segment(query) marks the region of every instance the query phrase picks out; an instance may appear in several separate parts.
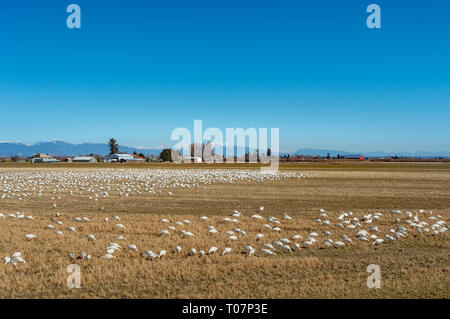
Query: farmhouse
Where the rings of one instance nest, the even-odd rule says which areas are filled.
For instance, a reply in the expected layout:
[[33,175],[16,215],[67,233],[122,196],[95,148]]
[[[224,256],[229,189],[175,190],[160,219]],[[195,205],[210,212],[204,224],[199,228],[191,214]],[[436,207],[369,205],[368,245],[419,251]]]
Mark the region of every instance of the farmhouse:
[[74,157],[72,161],[74,163],[96,163],[97,161],[97,159],[95,157],[91,156],[76,156],[78,157]]
[[57,163],[60,161],[56,159],[50,156],[50,155],[39,153],[32,157],[32,163]]
[[142,158],[131,154],[123,154],[115,153],[117,154],[112,154],[105,157],[104,156],[103,162],[106,163],[112,163],[117,162],[121,163],[130,162],[143,162],[146,160]]

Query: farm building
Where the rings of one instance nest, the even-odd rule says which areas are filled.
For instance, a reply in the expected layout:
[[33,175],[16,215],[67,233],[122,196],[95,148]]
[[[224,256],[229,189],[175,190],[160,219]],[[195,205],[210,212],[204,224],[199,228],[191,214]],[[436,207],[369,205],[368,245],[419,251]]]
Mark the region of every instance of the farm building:
[[97,161],[97,159],[95,157],[91,156],[76,156],[78,157],[74,157],[72,160],[73,163],[96,163]]
[[49,155],[45,154],[44,154],[39,153],[32,157],[32,163],[57,163],[60,161],[56,159]]
[[355,159],[364,160],[364,159],[363,155],[357,154],[348,154],[350,155],[345,155],[345,158],[348,159]]
[[117,162],[121,163],[130,162],[143,162],[146,160],[142,158],[131,154],[123,154],[115,153],[117,154],[112,154],[105,157],[104,156],[103,162],[106,163],[112,163]]

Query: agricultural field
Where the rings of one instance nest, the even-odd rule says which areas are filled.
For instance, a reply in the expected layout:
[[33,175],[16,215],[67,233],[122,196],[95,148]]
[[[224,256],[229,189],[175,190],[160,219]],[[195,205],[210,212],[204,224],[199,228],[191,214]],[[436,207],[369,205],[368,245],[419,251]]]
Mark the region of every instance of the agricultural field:
[[[282,164],[277,175],[261,175],[257,165],[153,164],[72,164],[40,165],[5,163],[0,165],[0,298],[450,298],[450,163],[400,163],[332,162],[320,163]],[[80,267],[81,288],[69,289],[67,285],[67,267],[73,263]],[[369,264],[380,265],[381,288],[369,289],[367,285]]]

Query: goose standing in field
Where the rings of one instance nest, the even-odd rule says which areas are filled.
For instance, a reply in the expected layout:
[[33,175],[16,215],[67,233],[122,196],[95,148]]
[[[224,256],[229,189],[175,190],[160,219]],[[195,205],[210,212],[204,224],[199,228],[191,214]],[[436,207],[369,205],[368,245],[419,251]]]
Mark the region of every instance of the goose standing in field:
[[138,251],[137,246],[133,244],[128,245],[127,247],[129,250]]
[[352,241],[349,237],[345,235],[341,235],[340,237],[342,238],[344,242],[347,242],[352,243]]
[[226,247],[223,252],[222,255],[223,257],[223,255],[231,253],[232,249],[233,248],[227,247]]
[[323,244],[323,246],[327,247],[331,247],[333,244],[333,242],[329,240],[326,240]]
[[280,247],[284,244],[282,242],[278,241],[274,241],[273,244],[274,245],[280,248],[282,248]]
[[117,251],[121,249],[115,246],[110,246],[108,247],[107,248],[107,253],[109,254],[113,254]]
[[104,255],[100,258],[109,260],[115,258],[117,258],[113,255],[108,253],[109,254],[107,254]]
[[263,254],[268,255],[275,255],[275,254],[272,250],[264,248],[262,248],[261,251]]
[[212,235],[213,235],[218,233],[219,232],[215,229],[211,229],[207,232]]
[[334,242],[334,245],[337,247],[344,247],[345,245],[345,243],[340,241],[336,241],[338,242]]
[[384,241],[384,239],[379,238],[377,239],[373,242],[373,245],[379,245],[383,243]]
[[254,248],[250,246],[245,246],[243,247],[246,252],[247,252],[249,256],[253,255],[255,252]]
[[276,250],[275,249],[272,245],[273,244],[263,244],[263,247],[266,249]]
[[305,240],[307,241],[303,241],[302,244],[307,247],[313,246],[313,242],[309,240]]
[[213,247],[210,248],[208,252],[208,255],[210,255],[214,253],[218,250],[218,248],[213,246]]
[[259,234],[256,234],[255,239],[257,241],[263,238],[264,236],[265,235],[261,233],[257,233]]
[[152,260],[158,258],[159,255],[154,253],[155,252],[149,251],[151,250],[147,250],[143,253],[145,254],[147,259]]

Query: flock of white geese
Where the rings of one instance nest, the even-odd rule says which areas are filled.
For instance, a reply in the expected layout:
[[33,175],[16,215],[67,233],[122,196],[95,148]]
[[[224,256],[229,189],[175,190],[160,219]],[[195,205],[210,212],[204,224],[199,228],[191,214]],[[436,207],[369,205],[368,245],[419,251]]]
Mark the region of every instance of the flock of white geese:
[[90,200],[97,201],[107,197],[114,191],[121,197],[153,195],[165,192],[173,196],[173,189],[180,188],[192,188],[214,184],[230,184],[236,181],[247,181],[261,183],[271,180],[279,180],[289,178],[296,178],[300,180],[315,177],[313,173],[281,170],[273,174],[262,174],[259,170],[233,169],[132,169],[128,168],[122,169],[93,169],[59,169],[37,171],[33,170],[25,171],[2,171],[0,175],[0,199],[14,199],[20,201],[42,196],[46,192],[56,195],[56,199],[62,199],[60,194],[73,196],[77,195],[85,197]]
[[[124,249],[141,253],[144,258],[151,260],[166,258],[175,255],[190,257],[200,257],[215,254],[225,255],[235,253],[251,256],[272,256],[278,254],[299,252],[303,249],[318,248],[340,248],[358,241],[373,245],[388,244],[412,236],[439,236],[448,231],[449,227],[446,220],[439,214],[435,214],[431,211],[420,210],[416,213],[393,210],[389,212],[395,217],[391,228],[384,232],[375,224],[384,217],[383,213],[377,213],[358,216],[351,212],[340,213],[333,222],[325,210],[320,209],[314,222],[319,225],[317,230],[304,235],[296,234],[288,237],[283,235],[283,227],[288,227],[294,219],[286,213],[279,217],[263,217],[264,207],[260,207],[259,212],[251,215],[252,220],[259,223],[264,231],[251,233],[245,230],[245,224],[240,220],[244,215],[235,209],[229,217],[218,219],[217,226],[211,225],[210,220],[207,216],[202,216],[195,220],[171,221],[166,218],[160,219],[161,229],[158,236],[177,236],[179,244],[174,247],[165,247],[155,252],[136,245],[132,243],[120,244],[116,242],[111,242],[106,246],[103,254],[98,254],[97,258],[112,260],[118,257],[117,253]],[[198,235],[187,230],[192,223],[202,223],[204,231],[216,244],[205,248],[183,246],[183,238],[194,237]],[[3,257],[3,263],[17,268],[20,263],[26,263],[24,257],[21,252],[15,252],[10,256]],[[62,222],[57,220],[62,214],[58,213],[50,218],[53,224],[41,225],[45,230],[54,231],[56,235],[63,236],[63,232],[56,229],[55,225],[62,226]],[[82,251],[79,255],[70,252],[67,257],[73,260],[92,260],[92,255]],[[18,213],[5,215],[0,212],[0,219],[25,219],[32,220],[33,217]],[[125,228],[119,216],[113,216],[111,220],[107,217],[102,217],[104,222],[114,221],[117,228]],[[265,240],[266,236],[274,232],[278,234],[279,239],[269,242]],[[86,217],[73,217],[74,222],[87,223],[92,221]],[[79,234],[90,241],[97,241],[95,234]],[[227,243],[241,242],[240,249],[235,251]],[[37,235],[30,233],[24,235],[24,240],[35,240]],[[113,238],[119,241],[126,241],[126,237],[122,235],[117,235]],[[77,232],[76,227],[70,226],[65,229],[71,232]],[[344,229],[351,231],[352,235],[343,234]],[[219,224],[222,229],[230,229],[225,231],[218,231]],[[332,237],[339,238],[334,241]],[[387,229],[385,224],[382,228]]]
[[[276,174],[261,174],[258,170],[212,169],[86,169],[78,170],[5,172],[0,175],[0,200],[32,201],[44,195],[50,196],[54,202],[52,206],[53,211],[47,223],[35,226],[64,238],[66,231],[89,241],[96,241],[98,235],[77,230],[78,223],[112,223],[118,231],[110,237],[111,241],[102,252],[88,253],[67,252],[67,257],[71,260],[92,260],[98,258],[109,260],[121,258],[121,251],[126,250],[139,253],[136,255],[151,260],[178,256],[206,258],[211,255],[245,254],[249,256],[269,257],[279,254],[288,254],[301,253],[302,249],[325,248],[340,248],[357,243],[376,246],[394,243],[408,237],[427,236],[443,236],[448,230],[448,214],[419,210],[415,212],[395,210],[389,212],[361,213],[346,212],[340,213],[329,213],[322,209],[318,210],[310,229],[314,231],[293,233],[294,218],[285,213],[279,213],[277,217],[268,215],[262,206],[253,213],[244,213],[234,210],[226,217],[201,216],[191,220],[170,220],[164,217],[160,221],[160,229],[155,230],[159,237],[171,236],[171,242],[176,241],[177,245],[162,247],[153,251],[130,242],[119,230],[127,228],[126,216],[108,215],[101,206],[97,215],[89,217],[72,217],[74,225],[65,225],[61,219],[57,203],[63,196],[81,196],[86,199],[101,200],[113,193],[119,196],[151,196],[166,191],[168,195],[173,195],[172,190],[181,187],[198,187],[218,183],[230,183],[240,180],[259,182],[289,178],[312,178],[315,174],[287,171],[280,171]],[[26,263],[25,256],[20,252],[14,252],[3,258],[3,265],[18,268],[21,263]],[[0,223],[8,223],[8,220],[33,220],[33,216],[17,212],[15,213],[0,213]],[[209,239],[202,247],[190,247],[188,238],[194,238],[200,235]],[[23,235],[24,240],[34,241],[38,236],[30,232]],[[193,233],[192,224],[201,224],[196,229],[198,233]]]

